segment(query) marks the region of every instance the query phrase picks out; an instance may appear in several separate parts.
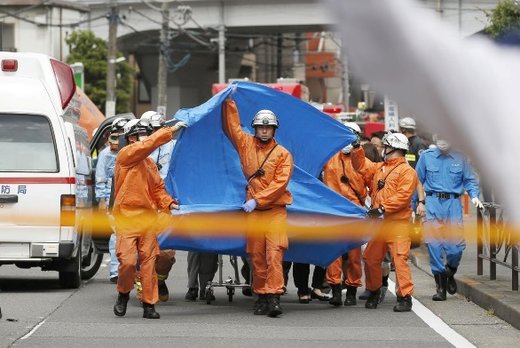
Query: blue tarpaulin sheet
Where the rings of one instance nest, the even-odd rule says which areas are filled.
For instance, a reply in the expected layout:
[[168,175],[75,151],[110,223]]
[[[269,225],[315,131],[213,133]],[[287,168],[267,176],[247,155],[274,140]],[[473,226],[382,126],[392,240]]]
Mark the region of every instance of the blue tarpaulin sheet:
[[[278,116],[280,125],[275,134],[276,141],[290,151],[293,156],[295,165],[293,176],[288,187],[294,198],[293,204],[288,206],[289,223],[301,221],[318,227],[323,216],[342,218],[342,223],[354,222],[365,217],[365,210],[328,188],[317,178],[327,160],[344,146],[355,140],[354,134],[346,127],[309,104],[266,86],[244,82],[236,82],[200,106],[179,110],[174,117],[185,122],[190,126],[183,131],[176,144],[170,163],[169,173],[165,181],[168,192],[178,199],[181,205],[180,214],[239,211],[244,201],[246,180],[240,166],[238,154],[222,130],[222,103],[231,94],[237,105],[243,129],[252,134],[251,122],[256,112],[262,109],[270,109]],[[324,242],[318,237],[316,241],[300,241],[297,235],[292,235],[289,228],[289,248],[285,255],[285,260],[326,266],[343,253],[362,243],[361,241],[345,241]],[[245,256],[245,237],[208,238],[197,236],[194,230],[193,235],[176,236],[174,231],[158,237],[162,249],[166,248]],[[298,216],[306,216],[303,220]]]

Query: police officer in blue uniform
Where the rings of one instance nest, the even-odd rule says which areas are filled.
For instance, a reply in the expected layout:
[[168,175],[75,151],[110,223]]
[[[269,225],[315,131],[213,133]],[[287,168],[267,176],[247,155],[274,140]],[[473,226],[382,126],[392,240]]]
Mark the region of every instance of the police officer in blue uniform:
[[[437,140],[437,147],[423,152],[416,166],[417,175],[424,188],[425,200],[418,203],[417,212],[420,216],[426,214],[424,226],[425,240],[428,248],[430,259],[430,266],[435,279],[437,288],[436,293],[431,299],[435,301],[446,301],[446,293],[455,294],[457,290],[457,286],[454,277],[466,245],[463,236],[463,215],[461,203],[459,198],[466,189],[472,202],[477,208],[482,209],[482,204],[479,199],[480,194],[478,181],[470,164],[464,155],[451,149],[450,144],[444,140]],[[444,261],[444,252],[446,256],[446,265]]]

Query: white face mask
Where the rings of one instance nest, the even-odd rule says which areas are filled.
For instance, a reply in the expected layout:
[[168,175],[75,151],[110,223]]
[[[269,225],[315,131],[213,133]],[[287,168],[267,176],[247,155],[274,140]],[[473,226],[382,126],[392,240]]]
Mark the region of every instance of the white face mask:
[[444,140],[437,140],[436,144],[438,149],[442,152],[448,152],[451,146],[451,144]]
[[143,141],[147,139],[149,137],[146,135],[139,135],[138,138],[139,141]]
[[350,144],[346,146],[341,150],[342,153],[346,155],[351,153],[351,152],[353,148],[352,144]]

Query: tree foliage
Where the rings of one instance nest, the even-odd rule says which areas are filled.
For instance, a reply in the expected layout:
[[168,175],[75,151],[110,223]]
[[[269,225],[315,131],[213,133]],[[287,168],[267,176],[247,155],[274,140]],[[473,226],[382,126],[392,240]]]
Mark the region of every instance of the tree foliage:
[[496,38],[506,33],[516,31],[514,32],[520,31],[520,3],[516,0],[500,0],[496,8],[490,12],[486,12],[486,16],[488,17],[489,25],[486,29],[486,31],[491,37]]
[[[75,31],[65,39],[70,48],[70,53],[65,62],[71,64],[76,62],[80,62],[84,64],[85,84],[85,94],[96,104],[100,110],[104,111],[106,99],[106,84],[107,62],[108,49],[106,41],[96,36],[90,31]],[[130,97],[132,89],[134,70],[127,61],[116,63],[116,113],[123,113],[130,112]],[[122,55],[118,52],[118,57]]]

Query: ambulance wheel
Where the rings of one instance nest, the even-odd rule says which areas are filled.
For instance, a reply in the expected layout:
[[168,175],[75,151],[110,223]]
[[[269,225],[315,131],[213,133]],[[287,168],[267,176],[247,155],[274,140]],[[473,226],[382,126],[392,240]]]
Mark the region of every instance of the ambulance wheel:
[[74,258],[70,260],[68,266],[67,264],[66,270],[59,271],[59,281],[62,288],[70,289],[74,289],[78,288],[81,284],[81,248],[78,248],[77,254]]
[[99,253],[96,248],[92,240],[90,239],[86,250],[88,250],[82,258],[81,265],[81,279],[86,280],[90,279],[95,276],[100,267],[103,260],[103,253]]

